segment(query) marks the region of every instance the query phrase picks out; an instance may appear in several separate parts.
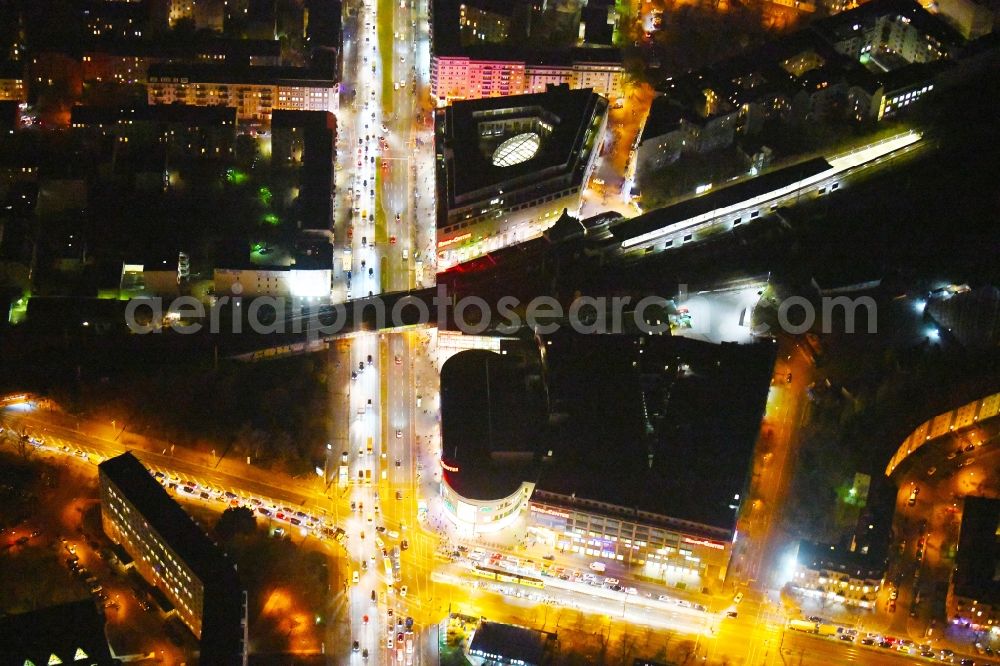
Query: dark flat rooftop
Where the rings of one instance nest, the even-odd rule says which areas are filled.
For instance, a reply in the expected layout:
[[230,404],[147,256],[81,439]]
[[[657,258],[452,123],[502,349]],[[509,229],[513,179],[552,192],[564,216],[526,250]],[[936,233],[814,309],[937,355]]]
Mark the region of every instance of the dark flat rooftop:
[[523,61],[538,64],[569,64],[573,62],[600,62],[622,64],[622,54],[619,49],[611,47],[579,47],[560,50],[547,49],[530,39],[518,44],[473,44],[463,47],[460,42],[459,17],[461,0],[432,0],[433,4],[432,11],[435,27],[433,34],[432,54],[440,56],[464,56],[476,60],[513,61]]
[[201,106],[178,104],[157,105],[126,107],[75,106],[71,109],[71,124],[96,125],[112,124],[122,121],[177,123],[199,126],[210,126],[235,125],[237,108],[224,106]]
[[[524,394],[530,372],[512,373],[506,383],[491,379],[492,418],[486,415],[483,359],[491,357],[501,364],[511,357],[484,351],[466,352],[461,376],[448,366],[461,357],[452,357],[442,370],[442,421],[445,462],[459,468],[458,474],[446,473],[450,485],[469,499],[498,499],[512,493],[522,481],[536,481],[536,490],[577,498],[585,511],[602,511],[581,501],[590,500],[612,505],[626,512],[647,512],[678,521],[731,531],[735,521],[733,495],[744,494],[773,365],[773,344],[716,345],[667,336],[581,335],[564,328],[545,339],[545,398]],[[495,455],[511,447],[526,453],[520,456]],[[498,408],[505,392],[517,396]],[[485,433],[492,422],[493,435]]]
[[[572,90],[564,86],[556,86],[543,93],[479,99],[456,102],[438,114],[444,126],[439,128],[438,136],[453,153],[453,158],[449,160],[448,189],[449,203],[466,194],[501,185],[507,193],[518,187],[517,182],[524,181],[520,187],[529,185],[535,175],[547,170],[573,169],[584,146],[585,135],[595,114],[603,112],[606,101],[590,89]],[[481,112],[500,112],[508,109],[520,117],[538,116],[548,114],[558,119],[548,136],[542,137],[541,144],[535,156],[522,163],[505,167],[494,166],[490,156],[485,155],[480,147],[479,125]],[[481,117],[482,121],[498,120],[496,117]]]
[[546,639],[545,634],[539,631],[518,626],[491,622],[482,622],[476,630],[470,647],[470,651],[480,650],[487,654],[500,655],[509,662],[514,663],[518,661],[525,664],[534,665],[540,664],[544,655]]
[[272,128],[290,127],[301,128],[310,128],[333,131],[336,127],[336,119],[333,113],[326,111],[294,110],[279,110],[272,111]]
[[872,556],[825,544],[807,541],[799,541],[798,555],[797,559],[799,563],[808,566],[813,569],[826,569],[847,574],[855,578],[864,579],[881,580],[886,570],[886,562],[884,558],[880,560]]
[[[192,58],[200,54],[224,55],[228,58],[245,59],[248,63],[250,58],[256,56],[276,58],[280,57],[280,41],[276,40],[209,38],[197,37],[190,39],[172,39],[168,35],[157,39],[96,39],[88,43],[82,50],[87,53],[104,53],[132,57]],[[130,3],[120,3],[125,6]]]
[[443,471],[450,486],[469,499],[495,499],[510,495],[525,481],[532,481],[538,475],[534,460],[539,431],[544,423],[539,404],[532,401],[524,388],[524,374],[512,357],[484,350],[469,350],[455,355],[444,364],[441,374],[442,432],[443,445],[442,458],[458,472]]
[[293,82],[297,85],[330,86],[336,79],[334,72],[302,67],[284,66],[259,66],[220,64],[185,63],[154,63],[149,66],[148,75],[150,82],[165,78],[187,78],[191,82],[269,84],[285,82]]
[[550,380],[549,395],[554,411],[565,416],[550,437],[555,459],[543,466],[537,489],[597,501],[731,531],[735,521],[733,495],[745,493],[773,363],[773,345],[716,345],[667,336],[581,335],[559,331],[546,347]]
[[712,190],[707,193],[624,221],[612,227],[611,231],[616,240],[622,242],[661,228],[719,209],[725,208],[818,174],[833,167],[823,158],[814,158],[803,162],[767,172],[759,176],[741,181],[735,184]]
[[207,583],[222,577],[231,576],[235,580],[235,565],[154,478],[143,464],[130,451],[102,462],[99,466],[100,473],[106,476],[124,493],[126,497],[141,513],[151,528],[157,532],[191,568],[199,578]]
[[[104,620],[97,612],[94,601],[88,598],[82,600],[0,618],[0,664],[22,666],[29,662],[41,666],[53,663],[50,659],[53,654],[64,664],[84,663],[88,665],[107,666],[121,663],[112,658],[104,631]],[[85,654],[86,658],[80,656],[78,650]]]
[[1000,536],[1000,500],[982,497],[966,496],[964,503],[953,581],[955,593],[961,596],[976,599],[987,604],[1000,604]]

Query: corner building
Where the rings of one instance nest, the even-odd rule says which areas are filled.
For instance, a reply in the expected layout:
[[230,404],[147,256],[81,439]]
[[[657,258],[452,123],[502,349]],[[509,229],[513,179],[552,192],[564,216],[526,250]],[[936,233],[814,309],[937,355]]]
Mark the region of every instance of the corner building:
[[608,100],[589,89],[574,90],[564,85],[548,87],[545,92],[458,102],[436,112],[437,202],[437,242],[439,267],[446,267],[537,236],[557,221],[565,209],[574,214],[580,206],[582,192],[592,172],[603,141],[607,120]]

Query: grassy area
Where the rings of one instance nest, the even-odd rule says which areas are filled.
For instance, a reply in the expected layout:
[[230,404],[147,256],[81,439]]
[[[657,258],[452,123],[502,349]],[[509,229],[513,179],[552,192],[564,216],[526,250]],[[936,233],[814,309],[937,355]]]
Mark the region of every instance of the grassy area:
[[382,157],[377,157],[376,162],[375,189],[376,194],[373,213],[375,228],[374,235],[375,243],[380,244],[387,243],[387,226],[386,215],[382,190],[384,182],[382,164]]
[[392,111],[392,78],[394,49],[393,22],[394,6],[394,0],[378,0],[377,9],[377,34],[379,51],[382,55],[382,98],[383,115],[387,117]]

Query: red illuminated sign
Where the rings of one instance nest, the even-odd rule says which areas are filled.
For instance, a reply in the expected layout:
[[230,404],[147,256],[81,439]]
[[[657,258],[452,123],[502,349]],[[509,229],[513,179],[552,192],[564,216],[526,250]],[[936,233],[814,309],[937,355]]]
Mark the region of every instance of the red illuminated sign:
[[536,512],[547,515],[550,515],[562,518],[568,518],[571,516],[567,513],[558,511],[542,507],[531,505],[530,507],[531,511]]
[[725,550],[725,544],[704,539],[697,539],[689,537],[684,537],[682,541],[686,544],[709,547],[714,549],[721,550]]

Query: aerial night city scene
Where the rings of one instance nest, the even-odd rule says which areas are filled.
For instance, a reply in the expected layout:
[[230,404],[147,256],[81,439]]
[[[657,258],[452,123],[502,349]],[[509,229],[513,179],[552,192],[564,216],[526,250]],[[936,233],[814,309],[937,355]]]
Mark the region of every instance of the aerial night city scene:
[[1000,0],[0,0],[0,666],[503,666],[901,666],[933,663],[1000,666]]

